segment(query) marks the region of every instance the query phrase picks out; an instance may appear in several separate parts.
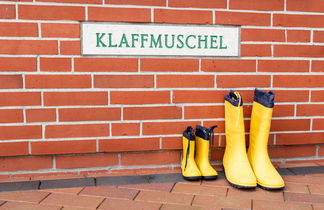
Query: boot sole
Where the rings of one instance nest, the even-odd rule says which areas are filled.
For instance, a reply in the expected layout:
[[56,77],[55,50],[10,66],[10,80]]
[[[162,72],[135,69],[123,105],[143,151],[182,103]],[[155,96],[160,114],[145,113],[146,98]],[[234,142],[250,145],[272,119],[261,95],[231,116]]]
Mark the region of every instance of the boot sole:
[[184,179],[188,181],[197,181],[201,180],[202,177],[200,176],[189,177],[183,176]]
[[266,187],[259,184],[258,183],[258,187],[264,190],[273,191],[278,191],[284,189],[284,187],[280,187],[274,188]]
[[217,179],[218,176],[216,175],[212,176],[202,176],[202,179],[205,180],[213,180]]
[[226,179],[228,178],[225,178],[230,185],[235,188],[240,189],[254,189],[258,186],[250,186],[238,185],[231,182]]

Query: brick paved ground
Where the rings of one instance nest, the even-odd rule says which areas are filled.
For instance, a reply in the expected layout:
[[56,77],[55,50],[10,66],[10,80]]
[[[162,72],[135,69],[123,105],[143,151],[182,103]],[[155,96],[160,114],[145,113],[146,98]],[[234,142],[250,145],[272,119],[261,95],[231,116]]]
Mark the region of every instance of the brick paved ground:
[[[169,183],[161,183],[95,187],[69,188],[32,191],[4,192],[0,194],[0,210],[8,209],[27,210],[36,210],[40,209],[51,210],[106,209],[147,209],[151,210],[160,209],[164,210],[173,209],[260,209],[269,209],[273,210],[282,209],[302,209],[317,210],[324,209],[324,174],[313,174],[301,176],[285,176],[286,188],[282,191],[271,192],[257,188],[254,190],[240,190],[233,188],[223,179],[212,181]],[[299,166],[312,165],[312,163],[300,162],[302,163],[294,163],[293,166]],[[288,166],[280,164],[279,167]]]

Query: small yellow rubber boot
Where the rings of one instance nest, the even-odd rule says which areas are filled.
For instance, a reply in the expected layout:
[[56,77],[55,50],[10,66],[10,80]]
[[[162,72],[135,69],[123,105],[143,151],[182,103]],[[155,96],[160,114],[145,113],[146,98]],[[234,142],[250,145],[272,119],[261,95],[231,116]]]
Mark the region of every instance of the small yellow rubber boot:
[[225,153],[223,159],[223,165],[227,181],[234,187],[239,188],[255,188],[257,185],[256,178],[251,167],[247,156],[245,140],[245,133],[243,113],[243,104],[241,96],[238,92],[229,91],[231,92],[227,95],[225,95],[225,122],[226,144]]
[[213,130],[218,126],[213,126],[210,128],[206,128],[202,126],[197,125],[196,128],[196,149],[195,160],[200,171],[202,176],[202,179],[208,180],[212,180],[217,178],[218,174],[214,168],[211,165],[209,161],[209,152],[210,138],[212,142],[212,146],[214,143],[214,134]]
[[285,184],[282,178],[272,164],[268,155],[267,147],[271,121],[274,103],[274,95],[272,92],[268,92],[268,93],[255,89],[254,95],[254,99],[252,111],[250,131],[250,143],[248,153],[249,160],[253,170],[257,179],[257,184],[262,188],[268,190],[279,190],[284,188]]
[[189,181],[194,181],[199,180],[201,179],[201,175],[200,171],[197,166],[194,158],[195,152],[195,136],[193,128],[190,125],[183,133],[182,141],[183,143],[183,154],[181,166],[182,170],[182,174],[184,178],[185,179]]

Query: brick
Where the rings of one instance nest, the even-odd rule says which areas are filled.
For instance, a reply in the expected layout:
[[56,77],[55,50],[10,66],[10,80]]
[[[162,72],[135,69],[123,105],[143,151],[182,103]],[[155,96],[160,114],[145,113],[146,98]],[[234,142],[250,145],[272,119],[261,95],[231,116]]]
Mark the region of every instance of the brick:
[[277,57],[322,57],[324,49],[324,46],[308,45],[275,45],[274,48],[274,56]]
[[[210,161],[223,161],[224,152],[226,152],[222,149],[212,149],[210,153],[211,153],[210,156]],[[217,140],[216,138],[216,142],[213,146],[213,147],[217,146]]]
[[289,202],[290,201],[296,202],[309,203],[309,204],[314,203],[319,203],[323,204],[324,202],[324,195],[309,194],[303,193],[298,193],[288,192],[284,194],[285,198],[285,200]]
[[191,88],[195,87],[196,88],[210,88],[214,87],[214,76],[212,75],[162,75],[157,75],[157,87],[160,88],[185,88],[183,87]]
[[160,149],[160,139],[158,138],[134,138],[130,139],[113,139],[99,140],[99,152],[117,152],[136,151],[158,150]]
[[105,21],[126,22],[151,22],[151,14],[150,9],[142,8],[114,8],[94,7],[89,7],[88,10],[88,20],[91,21]]
[[23,87],[23,80],[21,75],[0,75],[0,89],[19,89]]
[[264,75],[217,75],[216,82],[217,80],[217,87],[220,88],[226,88],[245,87],[270,87],[270,76]]
[[241,56],[250,57],[267,57],[271,56],[271,46],[266,44],[242,44],[241,47]]
[[42,138],[42,127],[39,125],[34,125],[32,126],[1,126],[0,129],[0,140],[23,139],[38,139]]
[[65,169],[70,168],[75,168],[96,167],[101,167],[114,166],[118,164],[118,159],[117,154],[96,154],[92,155],[74,155],[60,156],[56,156],[56,167]]
[[172,102],[175,103],[220,103],[224,102],[224,95],[226,95],[228,91],[208,90],[176,90],[174,91],[173,92],[173,97]]
[[324,61],[314,61],[316,60],[312,61],[312,72],[324,72]]
[[104,209],[127,209],[131,207],[134,209],[152,210],[156,210],[160,209],[161,204],[157,203],[153,203],[147,202],[138,201],[119,199],[107,199],[100,205],[99,210]]
[[277,0],[269,2],[270,1],[264,0],[255,1],[253,0],[231,0],[229,3],[229,7],[230,9],[247,10],[255,10],[276,11],[280,11],[284,10],[284,0]]
[[141,59],[141,71],[145,71],[156,72],[154,71],[161,72],[170,72],[168,71],[175,72],[197,72],[199,69],[199,64],[197,59],[171,59],[151,58],[145,58]]
[[311,194],[317,194],[324,195],[324,186],[322,185],[309,185],[309,190]]
[[309,61],[299,60],[259,60],[258,63],[258,72],[309,72]]
[[167,150],[171,150],[182,149],[182,137],[162,137],[162,148],[160,149]]
[[60,209],[56,206],[48,206],[36,204],[31,203],[19,202],[7,202],[1,207],[4,209],[18,210],[23,209],[43,210],[57,210]]
[[190,206],[175,204],[163,204],[161,208],[159,209],[164,210],[180,210],[184,208],[187,210],[203,210],[203,208],[199,207]]
[[196,0],[183,1],[179,0],[169,0],[168,2],[168,6],[171,7],[181,7],[198,8],[206,8],[210,9],[211,8],[215,8],[219,9],[222,8],[226,8],[227,4],[226,0],[220,0],[212,1],[204,0],[200,1]]
[[284,30],[270,29],[241,29],[241,41],[254,41],[273,42],[285,42],[285,32]]
[[180,119],[182,115],[182,111],[181,107],[171,106],[164,106],[162,107],[125,107],[124,110],[124,120],[147,120],[166,119]]
[[312,206],[308,204],[301,204],[293,202],[272,201],[259,200],[253,200],[253,208],[257,209],[272,210],[275,205],[277,210],[281,209],[279,210],[290,209],[309,210],[313,209],[312,208]]
[[192,200],[193,200],[193,195],[178,194],[166,192],[148,191],[141,191],[137,197],[136,196],[136,200],[141,201],[147,201],[161,203],[175,204],[190,205]]
[[57,54],[58,53],[58,49],[57,42],[56,40],[0,40],[0,54],[27,54],[36,55],[40,54],[49,55]]
[[279,90],[275,91],[275,101],[278,102],[308,102],[309,98],[309,91],[307,90]]
[[205,72],[255,72],[256,70],[256,61],[254,60],[230,59],[202,59],[201,66],[201,70]]
[[118,186],[119,189],[123,188],[130,189],[140,190],[151,191],[161,191],[170,192],[172,189],[174,185],[174,183],[152,183],[148,184],[140,184],[122,185]]
[[287,0],[287,11],[295,11],[312,12],[324,12],[324,3],[321,1],[314,0],[310,0],[306,2],[302,1],[301,2],[297,2],[293,0]]
[[153,88],[154,86],[154,76],[152,75],[95,75],[94,78],[94,84],[95,88]]
[[38,191],[16,191],[14,192],[10,192],[0,193],[0,199],[10,201],[17,201],[23,203],[35,203],[37,204],[47,196],[50,194],[48,192]]
[[31,106],[40,105],[41,103],[41,97],[39,92],[2,92],[0,95],[1,100],[0,101],[0,106]]
[[324,41],[324,37],[323,39],[324,35],[324,31],[314,31],[313,37],[313,41],[315,42],[319,42],[323,43]]
[[205,127],[210,127],[215,125],[219,126],[218,127],[214,129],[215,133],[225,133],[225,124],[224,120],[213,120],[211,121],[204,121],[203,124]]
[[80,36],[80,25],[78,24],[70,24],[52,23],[42,23],[41,25],[41,29],[42,37],[46,37],[71,38],[79,38]]
[[179,163],[180,159],[180,153],[176,151],[164,151],[160,152],[149,152],[129,153],[122,153],[121,156],[121,165],[124,166],[149,165],[154,165],[159,164],[157,165],[172,164]]
[[47,122],[56,121],[56,109],[27,109],[26,112],[26,121],[29,122]]
[[318,156],[324,156],[324,147],[322,146],[319,147],[319,152]]
[[311,101],[314,102],[324,102],[324,91],[320,91],[312,90],[311,93]]
[[113,136],[135,136],[140,134],[140,124],[138,123],[112,123],[112,131],[111,131]]
[[108,96],[107,92],[45,92],[44,95],[44,104],[47,106],[61,106],[82,105],[93,105],[91,106],[98,105],[107,105],[108,101]]
[[36,2],[50,2],[65,3],[73,3],[88,4],[102,4],[102,0],[36,0]]
[[85,189],[81,191],[80,195],[87,196],[98,196],[102,197],[115,198],[127,200],[133,200],[133,198],[137,195],[139,191],[138,190],[130,189],[120,189],[116,187],[118,186],[102,186],[98,187],[89,187],[83,188]]
[[228,192],[227,197],[231,198],[235,198],[246,199],[265,200],[283,201],[283,193],[280,191],[265,191],[259,188],[254,189],[256,190],[250,191],[244,191],[234,188],[229,188]]
[[138,70],[138,61],[137,59],[129,58],[75,58],[74,61],[74,67],[76,72],[137,72]]
[[223,118],[224,116],[224,106],[185,106],[184,109],[184,118],[187,119],[192,119],[217,118]]
[[105,0],[105,4],[109,4],[128,5],[135,5],[152,6],[166,6],[166,1],[164,0],[135,0],[137,1],[131,0]]
[[312,125],[313,130],[324,130],[324,119],[314,119],[313,122],[313,127]]
[[316,146],[314,145],[311,145],[307,146],[294,146],[270,147],[268,150],[270,158],[288,158],[303,157],[316,156]]
[[324,116],[324,104],[298,104],[297,107],[297,116]]
[[[294,192],[305,193],[309,193],[308,186],[304,184],[294,183],[286,182],[285,185],[284,192]],[[294,167],[299,166],[297,165],[291,165]],[[301,166],[303,164],[299,165],[300,168]],[[288,167],[284,167],[287,168],[288,168]],[[288,165],[289,166],[289,162]],[[298,164],[300,164],[299,162]]]
[[71,58],[60,58],[62,57],[51,58],[41,57],[40,60],[40,69],[41,71],[60,72],[65,72],[69,71],[70,72],[72,67],[71,60]]
[[227,190],[227,188],[221,187],[211,186],[197,185],[193,185],[181,183],[176,183],[173,189],[172,188],[172,193],[193,194],[191,195],[201,195],[220,196],[226,196]]
[[209,196],[197,195],[199,196],[195,196],[192,206],[212,207],[217,208],[222,208],[227,209],[225,208],[234,209],[251,209],[251,200],[249,199],[241,199],[233,198],[218,196]]
[[309,87],[309,88],[314,87],[324,87],[324,75],[275,75],[273,79],[273,86],[276,87],[292,87],[296,88],[300,87],[304,88]]
[[38,89],[45,88],[43,89],[72,88],[91,88],[91,76],[89,75],[26,75],[25,80],[25,82],[26,88],[33,89]]
[[6,142],[4,143],[0,143],[0,156],[15,156],[24,155],[28,155],[28,142]]
[[170,102],[170,92],[168,91],[113,91],[111,92],[110,93],[110,104],[169,104]]
[[56,154],[64,154],[83,153],[89,153],[96,152],[96,141],[94,140],[84,140],[76,141],[78,140],[74,140],[72,141],[50,141],[32,142],[31,144],[32,150],[32,154],[35,155]]
[[287,41],[290,42],[310,42],[310,31],[306,30],[287,30]]
[[294,105],[276,105],[274,108],[273,113],[273,117],[281,117],[294,116],[294,113],[295,109]]
[[306,144],[310,144],[323,143],[324,141],[324,133],[319,132],[319,133],[311,132],[313,133],[282,133],[276,134],[276,144],[279,145],[287,145]]
[[80,41],[60,41],[60,54],[63,55],[81,55],[81,50],[80,45],[81,47]]
[[180,23],[201,24],[212,24],[212,17],[213,15],[211,11],[188,10],[178,10],[158,9],[154,9],[154,21],[160,23]]
[[216,24],[220,24],[239,25],[246,25],[265,26],[270,26],[270,14],[260,13],[237,12],[236,12],[218,11],[216,13]]
[[47,205],[53,205],[68,206],[86,208],[95,208],[105,199],[103,198],[95,197],[83,196],[73,195],[56,193],[52,193],[41,202],[42,204]]
[[19,8],[19,19],[43,20],[77,20],[81,21],[85,20],[85,8],[83,7],[67,6],[56,6],[50,5],[52,6],[36,5],[19,5],[18,10]]
[[2,57],[4,58],[0,58],[0,64],[1,62],[0,71],[36,71],[37,69],[36,58],[22,57]]
[[144,122],[142,126],[142,129],[143,135],[160,135],[177,134],[181,135],[188,125],[193,127],[198,124],[199,124],[199,121],[187,121],[185,122]]
[[273,17],[273,26],[293,27],[323,27],[324,25],[324,17],[320,15],[307,15],[287,14],[274,14]]
[[107,124],[86,124],[72,125],[68,124],[70,125],[50,125],[46,126],[45,135],[46,138],[64,138],[83,137],[89,137],[108,136],[109,134],[109,129]]
[[14,5],[7,5],[3,4],[5,5],[0,5],[0,19],[12,19],[16,18],[16,6]]
[[[19,157],[1,158],[0,161],[0,171],[17,171],[32,170],[51,169],[52,167],[52,158],[48,156],[41,156],[39,157]],[[19,202],[23,199],[20,197]]]
[[120,120],[121,118],[121,112],[120,108],[69,108],[67,109],[60,109],[59,112],[59,121],[63,122],[68,121],[113,121]]
[[16,123],[23,122],[23,113],[21,109],[0,109],[0,123]]
[[38,35],[38,28],[36,23],[28,23],[10,22],[0,22],[0,35],[6,37],[37,37]]
[[310,129],[310,120],[308,119],[285,119],[281,120],[275,119],[277,120],[272,120],[271,125],[271,131],[306,131]]

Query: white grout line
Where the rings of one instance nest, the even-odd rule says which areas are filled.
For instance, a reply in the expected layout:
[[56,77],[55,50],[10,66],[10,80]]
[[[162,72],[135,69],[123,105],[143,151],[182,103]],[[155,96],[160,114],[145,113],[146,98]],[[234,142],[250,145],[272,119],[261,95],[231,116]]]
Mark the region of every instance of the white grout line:
[[216,13],[214,9],[212,12],[212,24],[216,24]]
[[151,23],[154,23],[154,8],[151,8],[150,12],[151,10]]
[[88,21],[88,6],[85,6],[85,21]]

